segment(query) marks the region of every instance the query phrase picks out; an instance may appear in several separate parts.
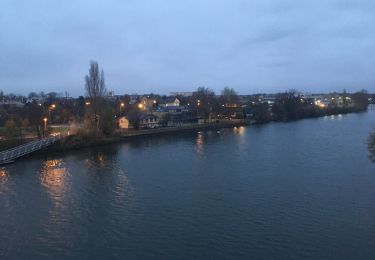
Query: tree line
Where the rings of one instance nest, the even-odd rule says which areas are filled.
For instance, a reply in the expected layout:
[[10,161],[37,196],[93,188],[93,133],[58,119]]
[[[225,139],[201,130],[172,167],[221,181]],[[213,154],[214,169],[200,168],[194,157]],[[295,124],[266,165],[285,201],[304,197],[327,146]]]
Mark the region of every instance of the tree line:
[[[15,129],[28,128],[39,136],[43,136],[46,124],[45,119],[49,124],[77,124],[80,134],[94,136],[111,135],[117,127],[118,117],[125,116],[131,121],[136,122],[142,114],[149,112],[139,108],[141,95],[134,103],[130,95],[125,95],[115,99],[109,99],[105,79],[104,71],[100,69],[97,61],[91,61],[88,72],[84,79],[85,97],[81,96],[75,99],[69,98],[67,92],[64,98],[53,92],[47,94],[32,92],[28,95],[28,99],[32,100],[42,96],[43,102],[32,101],[27,103],[22,107],[7,105],[0,106],[0,125],[6,128],[8,136],[17,135]],[[191,118],[206,120],[235,119],[250,119],[256,122],[263,123],[273,120],[280,121],[294,120],[303,118],[365,110],[369,103],[369,94],[365,91],[360,91],[350,95],[344,91],[340,95],[342,99],[341,106],[333,104],[323,108],[316,105],[313,100],[307,98],[295,89],[274,95],[272,104],[260,99],[260,95],[240,96],[233,88],[225,87],[218,96],[212,89],[203,86],[198,88],[189,96],[177,96],[183,106],[189,111]],[[149,94],[147,99],[154,100],[153,109],[166,97],[155,94]],[[0,101],[5,99],[6,95],[0,91]]]

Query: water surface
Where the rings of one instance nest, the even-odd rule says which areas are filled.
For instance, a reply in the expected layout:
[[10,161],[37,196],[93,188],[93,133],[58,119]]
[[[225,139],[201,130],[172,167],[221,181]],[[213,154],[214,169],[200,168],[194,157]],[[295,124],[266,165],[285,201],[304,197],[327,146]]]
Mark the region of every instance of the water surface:
[[252,259],[298,259],[302,258],[327,259],[370,259],[375,257],[375,164],[369,161],[366,140],[371,129],[375,127],[375,110],[365,113],[310,119],[287,123],[273,123],[265,125],[208,131],[136,139],[130,142],[61,154],[44,155],[22,160],[0,169],[0,259]]

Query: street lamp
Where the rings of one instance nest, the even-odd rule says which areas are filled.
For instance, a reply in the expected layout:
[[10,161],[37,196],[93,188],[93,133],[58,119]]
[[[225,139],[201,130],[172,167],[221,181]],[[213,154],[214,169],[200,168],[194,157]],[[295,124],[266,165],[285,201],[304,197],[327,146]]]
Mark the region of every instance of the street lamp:
[[141,103],[139,103],[138,106],[141,110],[143,108],[143,104]]
[[201,102],[198,98],[197,102],[196,113],[197,118],[199,118],[199,110],[200,102]]
[[47,128],[47,118],[43,118],[44,124],[44,129],[46,132]]
[[121,114],[122,108],[126,105],[122,102],[121,102],[120,107],[120,116],[121,118]]
[[53,104],[49,107],[48,112],[49,123],[50,125],[52,121],[51,118],[51,111],[57,107],[55,106],[57,105]]

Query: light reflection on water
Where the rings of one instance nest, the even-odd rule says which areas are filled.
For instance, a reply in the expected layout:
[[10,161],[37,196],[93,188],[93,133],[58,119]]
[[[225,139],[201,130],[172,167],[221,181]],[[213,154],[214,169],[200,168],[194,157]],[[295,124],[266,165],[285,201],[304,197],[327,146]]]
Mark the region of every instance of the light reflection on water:
[[342,114],[338,114],[336,115],[324,116],[323,119],[325,120],[329,119],[333,120],[337,121],[335,120],[341,121],[343,117],[343,116]]
[[6,169],[6,168],[2,167],[4,168],[0,168],[0,196],[3,192],[3,189],[6,189],[6,187],[9,177],[9,173]]
[[50,159],[52,160],[47,160],[43,162],[40,172],[40,182],[42,186],[46,188],[47,191],[51,198],[56,202],[61,201],[63,194],[66,190],[66,181],[68,172],[64,164],[62,159]]
[[240,136],[244,136],[246,131],[246,128],[243,126],[239,126],[241,127],[235,127],[234,126],[233,131],[235,134],[239,134]]
[[109,157],[103,153],[102,152],[99,152],[91,154],[89,158],[85,159],[86,166],[91,167],[98,167],[100,168],[111,167],[111,162]]
[[202,132],[198,132],[198,134],[196,140],[196,151],[199,155],[203,155],[204,153],[204,142]]
[[247,128],[243,126],[239,126],[241,127],[235,127],[233,128],[233,132],[236,136],[237,138],[235,139],[237,143],[238,147],[238,149],[240,152],[244,152],[247,148],[248,144],[247,142],[248,137],[246,135]]
[[374,249],[368,241],[372,241],[375,230],[371,216],[375,215],[374,199],[375,183],[374,166],[366,157],[367,151],[364,142],[370,128],[375,126],[374,117],[364,114],[339,117],[328,117],[288,123],[272,123],[264,126],[242,127],[169,136],[152,137],[114,145],[88,149],[66,155],[56,154],[57,159],[34,158],[20,161],[0,171],[0,259],[171,259],[195,259],[200,258],[225,259],[278,258],[293,259],[308,258],[319,259],[332,258],[333,251],[339,259],[352,258],[371,259]]
[[9,175],[8,171],[5,168],[1,168],[0,171],[0,184],[6,183],[8,179]]

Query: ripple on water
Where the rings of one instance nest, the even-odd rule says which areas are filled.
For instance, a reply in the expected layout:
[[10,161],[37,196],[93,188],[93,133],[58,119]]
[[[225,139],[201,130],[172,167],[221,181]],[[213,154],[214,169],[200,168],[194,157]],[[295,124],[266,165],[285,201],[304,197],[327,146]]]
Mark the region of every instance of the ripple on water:
[[254,127],[202,132],[142,139],[132,142],[84,150],[64,156],[38,158],[17,162],[14,167],[0,169],[0,206],[0,254],[0,258],[60,258],[173,259],[260,259],[341,258],[354,258],[371,259],[373,252],[375,182],[374,165],[367,160],[366,147],[363,141],[375,119],[372,114],[365,118],[355,115],[333,120],[329,118],[306,120],[286,124],[280,123]]

